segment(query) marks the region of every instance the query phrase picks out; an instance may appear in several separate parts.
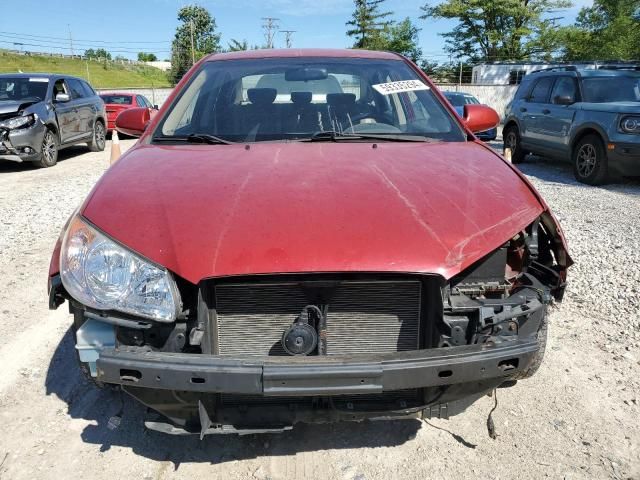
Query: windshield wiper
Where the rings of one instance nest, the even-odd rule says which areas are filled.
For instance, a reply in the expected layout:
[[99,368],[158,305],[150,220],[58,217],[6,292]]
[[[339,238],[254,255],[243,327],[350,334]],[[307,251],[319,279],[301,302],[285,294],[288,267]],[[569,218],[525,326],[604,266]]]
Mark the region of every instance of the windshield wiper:
[[186,136],[166,136],[154,137],[153,141],[166,142],[175,142],[196,143],[200,143],[214,145],[228,145],[236,143],[213,135],[207,134],[190,134]]
[[398,134],[393,134],[357,133],[340,133],[336,131],[321,131],[315,133],[310,137],[305,139],[301,139],[302,142],[312,142],[331,141],[333,142],[359,140],[375,140],[401,142],[434,142],[438,140],[418,135]]

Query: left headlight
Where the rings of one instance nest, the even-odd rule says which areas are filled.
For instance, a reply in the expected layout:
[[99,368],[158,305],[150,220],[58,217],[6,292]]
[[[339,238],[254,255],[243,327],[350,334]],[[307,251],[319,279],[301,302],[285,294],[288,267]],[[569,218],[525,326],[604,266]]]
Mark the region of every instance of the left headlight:
[[621,119],[620,126],[621,130],[625,133],[633,133],[640,134],[640,116],[626,116]]
[[109,238],[77,215],[72,219],[64,236],[60,256],[60,273],[62,282],[69,295],[86,306],[100,310],[115,310],[163,322],[171,322],[175,320],[180,307],[180,298],[175,282],[168,271],[155,265],[135,254]]
[[33,126],[39,117],[35,114],[29,114],[0,122],[0,128],[5,128],[11,130]]

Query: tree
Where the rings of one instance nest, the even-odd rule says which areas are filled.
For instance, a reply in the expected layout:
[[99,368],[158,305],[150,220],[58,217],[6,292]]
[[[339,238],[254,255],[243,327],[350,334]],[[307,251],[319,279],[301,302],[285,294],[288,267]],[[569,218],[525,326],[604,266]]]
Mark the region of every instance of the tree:
[[178,82],[194,63],[205,55],[220,51],[220,34],[216,33],[216,22],[206,8],[194,5],[190,5],[181,8],[178,12],[178,20],[182,23],[177,27],[172,46],[172,66],[169,77],[174,84]]
[[84,55],[86,58],[100,60],[111,60],[111,54],[103,48],[100,48],[96,50],[92,49],[89,49],[85,51]]
[[559,38],[551,34],[555,31],[555,20],[549,19],[547,15],[555,13],[559,9],[571,7],[571,0],[446,0],[434,7],[427,4],[422,7],[424,14],[421,18],[446,19],[456,19],[458,23],[451,32],[442,34],[446,39],[447,50],[457,57],[468,57],[474,60],[519,60],[544,57],[550,50],[557,49]]
[[384,41],[381,50],[385,50],[395,52],[404,56],[417,63],[422,57],[422,51],[419,45],[419,35],[420,29],[411,22],[410,18],[407,18],[401,22],[392,24],[383,31],[382,36]]
[[157,57],[154,53],[139,52],[138,55],[138,61],[143,62],[152,62],[157,61]]
[[232,52],[235,51],[242,51],[249,50],[249,45],[247,41],[247,40],[240,41],[232,38],[228,45],[228,50]]
[[592,6],[581,9],[574,26],[566,27],[560,30],[563,46],[563,57],[568,60],[635,60],[640,59],[640,0],[595,0]]
[[355,38],[354,48],[374,49],[375,45],[384,29],[389,27],[390,22],[385,20],[392,12],[380,12],[380,6],[386,0],[354,0],[355,10],[352,15],[352,19],[345,24],[353,28],[347,30],[347,35]]

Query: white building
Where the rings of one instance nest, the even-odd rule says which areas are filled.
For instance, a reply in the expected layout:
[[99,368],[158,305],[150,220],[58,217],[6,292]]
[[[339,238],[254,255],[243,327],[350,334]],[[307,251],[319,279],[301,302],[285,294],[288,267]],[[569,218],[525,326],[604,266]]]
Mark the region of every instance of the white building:
[[535,71],[553,67],[573,65],[588,69],[593,69],[605,66],[629,66],[630,64],[637,65],[631,62],[596,61],[592,62],[574,62],[570,63],[552,62],[529,62],[527,63],[507,62],[485,63],[474,66],[472,70],[472,78],[471,83],[478,85],[516,85],[520,83],[522,77]]
[[163,71],[167,71],[171,69],[171,62],[165,61],[151,61],[149,62],[143,62],[146,64],[159,69]]

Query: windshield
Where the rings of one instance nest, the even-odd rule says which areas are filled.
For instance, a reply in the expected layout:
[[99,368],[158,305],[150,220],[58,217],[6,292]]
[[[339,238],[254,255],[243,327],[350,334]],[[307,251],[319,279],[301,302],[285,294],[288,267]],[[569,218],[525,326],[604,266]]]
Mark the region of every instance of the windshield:
[[207,135],[234,142],[298,140],[317,138],[319,132],[332,132],[340,135],[390,137],[402,140],[403,136],[426,140],[465,141],[465,136],[461,128],[418,75],[402,60],[389,60],[325,58],[273,58],[207,62],[203,65],[169,108],[154,134],[154,140],[201,135]]
[[45,99],[49,82],[47,78],[38,77],[28,78],[2,77],[0,80],[0,101],[4,100],[15,101],[41,101]]
[[127,95],[100,95],[101,99],[103,100],[105,104],[126,105],[132,105],[132,97]]
[[454,107],[462,107],[467,104],[479,104],[479,102],[476,98],[471,95],[459,93],[453,93],[445,92],[444,95]]
[[598,103],[631,101],[632,102],[640,102],[640,77],[632,76],[608,76],[604,77],[600,77],[584,78],[582,83],[584,99],[587,102]]

